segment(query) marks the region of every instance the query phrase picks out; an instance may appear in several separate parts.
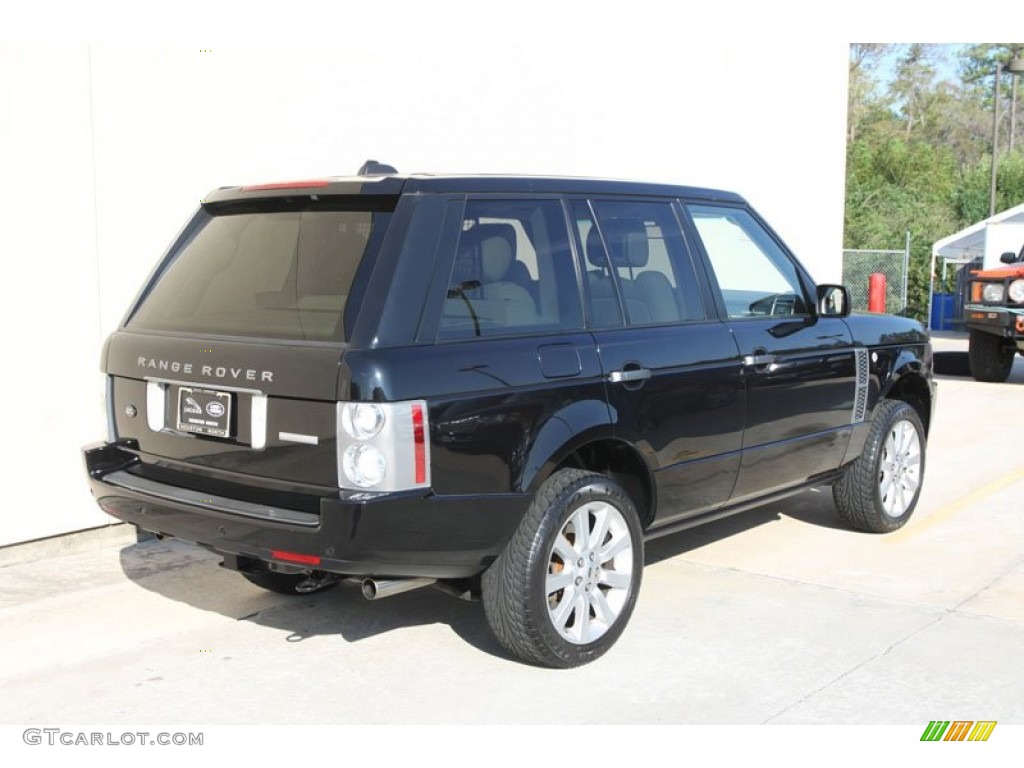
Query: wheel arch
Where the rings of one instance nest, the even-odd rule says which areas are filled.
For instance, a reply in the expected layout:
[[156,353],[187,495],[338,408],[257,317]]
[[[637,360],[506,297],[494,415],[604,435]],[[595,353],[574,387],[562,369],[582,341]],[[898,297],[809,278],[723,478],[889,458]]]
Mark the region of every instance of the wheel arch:
[[528,478],[524,477],[523,487],[534,493],[546,479],[560,469],[572,468],[591,471],[610,476],[623,486],[635,504],[642,529],[646,529],[654,519],[657,499],[653,472],[641,453],[631,444],[614,436],[610,424],[594,427],[576,435],[550,454]]
[[930,364],[906,352],[897,359],[893,374],[882,387],[877,405],[884,400],[897,400],[905,402],[913,407],[921,420],[926,436],[930,430],[934,399],[930,376]]
[[912,515],[920,498],[925,462],[925,442],[916,425],[911,428],[921,439],[919,443],[896,436],[893,431],[898,423],[912,423],[909,411],[916,417],[917,409],[908,402],[897,398],[888,398],[879,401],[872,416],[863,451],[845,470],[833,485],[833,497],[839,516],[855,529],[871,533],[888,533],[902,527]]

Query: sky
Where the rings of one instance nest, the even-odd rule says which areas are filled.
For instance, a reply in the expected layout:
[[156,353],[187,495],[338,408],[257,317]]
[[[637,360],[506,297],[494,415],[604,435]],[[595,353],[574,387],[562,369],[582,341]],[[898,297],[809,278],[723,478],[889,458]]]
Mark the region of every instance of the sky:
[[[942,54],[936,60],[938,80],[956,80],[958,76],[958,64],[956,54],[962,49],[967,47],[973,43],[958,43],[956,44],[938,44]],[[895,76],[895,71],[899,60],[909,43],[900,44],[900,49],[887,56],[879,70],[879,78],[882,85],[887,85]]]

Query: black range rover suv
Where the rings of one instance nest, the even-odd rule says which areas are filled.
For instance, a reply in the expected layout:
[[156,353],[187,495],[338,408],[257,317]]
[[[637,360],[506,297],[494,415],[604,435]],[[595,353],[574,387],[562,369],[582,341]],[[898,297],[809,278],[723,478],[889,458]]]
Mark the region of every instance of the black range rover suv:
[[92,492],[103,510],[146,531],[196,542],[223,555],[224,564],[263,588],[296,595],[354,577],[370,599],[433,583],[463,596],[481,596],[489,625],[508,652],[532,663],[566,668],[595,659],[615,642],[631,615],[640,587],[645,541],[819,485],[832,484],[837,511],[854,528],[881,533],[904,525],[919,499],[934,391],[929,339],[919,323],[890,316],[849,316],[849,296],[842,286],[818,286],[743,198],[723,191],[603,180],[513,177],[401,175],[369,163],[358,177],[218,189],[208,196],[158,266],[104,350],[109,436],[84,452]]

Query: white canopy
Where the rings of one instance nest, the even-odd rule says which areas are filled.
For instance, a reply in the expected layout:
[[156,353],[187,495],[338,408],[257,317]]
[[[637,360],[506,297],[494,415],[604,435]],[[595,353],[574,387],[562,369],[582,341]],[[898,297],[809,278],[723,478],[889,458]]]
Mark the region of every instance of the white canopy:
[[943,278],[946,273],[945,268],[946,264],[964,264],[982,256],[986,269],[998,265],[999,254],[1006,251],[1018,251],[1024,241],[1024,204],[1020,204],[985,219],[933,243],[931,261],[928,318],[931,326],[932,303],[935,287],[937,259],[943,259]]
[[1020,204],[976,223],[958,232],[936,241],[932,246],[933,268],[936,257],[944,257],[948,259],[969,259],[984,255],[987,230],[991,225],[1013,223],[1024,224],[1024,204]]

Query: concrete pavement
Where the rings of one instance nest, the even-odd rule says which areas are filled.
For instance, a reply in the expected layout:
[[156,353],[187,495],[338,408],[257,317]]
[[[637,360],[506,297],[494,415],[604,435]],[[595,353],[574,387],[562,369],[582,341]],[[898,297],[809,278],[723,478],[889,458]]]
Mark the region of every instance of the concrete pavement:
[[[369,604],[352,585],[294,599],[265,592],[217,566],[218,557],[176,541],[113,546],[0,567],[0,723],[123,724],[248,723],[836,723],[921,724],[936,718],[1024,723],[1024,461],[1024,361],[1018,359],[1011,383],[996,386],[942,376],[921,503],[908,527],[888,537],[859,534],[841,527],[826,489],[648,544],[643,587],[630,627],[610,654],[585,668],[563,671],[537,669],[507,659],[489,634],[481,607],[426,589]],[[937,350],[964,350],[963,340],[936,339]]]

